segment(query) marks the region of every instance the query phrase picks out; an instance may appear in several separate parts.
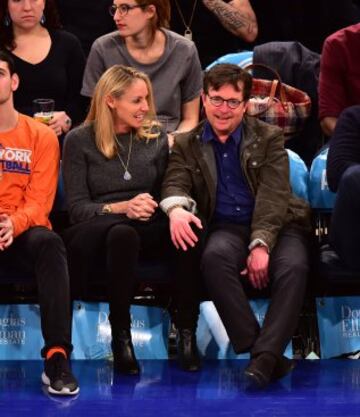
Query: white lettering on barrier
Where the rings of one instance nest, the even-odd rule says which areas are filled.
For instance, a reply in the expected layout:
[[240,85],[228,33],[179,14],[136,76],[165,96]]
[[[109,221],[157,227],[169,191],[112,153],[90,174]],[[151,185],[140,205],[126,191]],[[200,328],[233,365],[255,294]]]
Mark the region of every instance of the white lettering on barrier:
[[321,190],[329,190],[327,178],[326,171],[326,169],[324,169],[322,170],[321,179]]
[[23,345],[25,344],[26,334],[24,330],[0,330],[0,345]]
[[360,334],[360,309],[353,309],[349,306],[345,305],[342,305],[341,308],[342,328],[343,336],[348,338],[353,337],[358,337]]
[[27,321],[23,318],[21,317],[17,317],[9,316],[11,317],[6,317],[0,318],[0,327],[15,326],[25,326],[26,322]]

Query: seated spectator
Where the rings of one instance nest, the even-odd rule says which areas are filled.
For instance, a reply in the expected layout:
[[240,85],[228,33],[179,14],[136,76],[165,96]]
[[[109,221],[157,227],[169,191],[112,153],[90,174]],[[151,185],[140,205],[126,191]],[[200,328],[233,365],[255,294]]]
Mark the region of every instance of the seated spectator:
[[330,141],[330,145],[327,162],[327,177],[329,186],[331,190],[337,193],[330,229],[330,242],[342,261],[351,269],[360,269],[359,247],[360,223],[358,214],[360,207],[360,105],[356,105],[348,108],[342,112],[339,118],[333,135]]
[[33,100],[40,98],[52,98],[55,102],[55,111],[49,125],[59,137],[68,131],[72,124],[76,124],[84,119],[84,101],[81,97],[80,92],[85,60],[84,54],[77,38],[71,34],[61,30],[57,16],[54,0],[19,1],[5,0],[0,3],[0,20],[2,24],[0,35],[0,47],[9,51],[15,63],[21,82],[19,88],[14,95],[15,107],[21,112],[29,116],[33,116]]
[[[303,302],[309,262],[308,258],[306,233],[309,229],[309,209],[306,202],[291,195],[289,180],[289,165],[282,132],[278,127],[268,125],[253,117],[245,116],[252,83],[251,75],[236,65],[228,64],[218,64],[205,73],[202,101],[207,119],[190,132],[178,136],[170,156],[169,165],[163,182],[161,207],[169,216],[172,241],[178,250],[185,250],[198,245],[198,238],[192,229],[207,229],[201,264],[204,280],[211,298],[214,302],[236,353],[250,351],[251,361],[245,372],[250,386],[263,387],[273,380],[284,376],[294,365],[282,355],[295,330]],[[261,330],[243,289],[248,283],[257,291],[271,286],[271,302]],[[206,220],[202,223],[199,216]]]
[[[111,332],[115,369],[125,374],[139,374],[139,366],[134,354],[130,330],[130,307],[137,284],[136,269],[139,259],[163,259],[169,256],[170,241],[166,216],[158,208],[160,186],[167,163],[169,151],[166,133],[155,119],[152,89],[148,77],[143,73],[129,67],[114,65],[102,75],[95,88],[90,110],[84,125],[71,131],[66,137],[64,149],[63,166],[65,190],[72,226],[64,232],[64,237],[68,250],[71,274],[77,279],[89,280],[94,272],[100,269],[106,271],[104,278],[108,285]],[[180,253],[175,278],[177,309],[176,323],[179,330],[178,346],[180,365],[187,370],[197,370],[200,366],[196,347],[193,343],[198,314],[198,304],[197,277],[195,267],[195,257],[188,256],[183,261]]]
[[329,36],[326,40],[322,52],[320,69],[319,90],[319,116],[323,132],[326,136],[331,136],[334,131],[340,113],[346,108],[360,103],[360,61],[358,58],[358,52],[360,48],[360,23],[355,25],[344,28]]
[[64,29],[75,35],[80,41],[86,56],[88,55],[92,44],[94,40],[101,36],[114,30],[115,28],[114,22],[107,9],[112,5],[112,0],[88,0],[85,2],[82,0],[56,0],[57,6],[59,11],[60,19]]
[[201,85],[201,68],[196,48],[194,43],[166,29],[170,16],[169,0],[133,0],[126,4],[121,0],[115,0],[110,10],[118,30],[96,40],[91,49],[85,71],[82,92],[84,96],[91,97],[96,83],[105,70],[115,64],[121,64],[133,67],[146,73],[150,78],[152,82],[158,118],[168,133],[182,131],[187,131],[193,128],[198,122]]
[[14,62],[6,52],[0,52],[0,142],[1,146],[0,205],[0,261],[2,266],[20,266],[31,273],[35,273],[38,289],[38,299],[40,307],[41,324],[45,345],[41,353],[45,360],[42,382],[48,386],[49,393],[59,395],[73,395],[79,392],[78,384],[69,367],[69,357],[72,351],[71,338],[71,319],[69,285],[69,280],[65,247],[60,237],[53,232],[48,217],[54,200],[58,178],[59,156],[59,147],[57,137],[51,129],[16,111],[13,104],[13,93],[19,85],[19,79],[14,70]]

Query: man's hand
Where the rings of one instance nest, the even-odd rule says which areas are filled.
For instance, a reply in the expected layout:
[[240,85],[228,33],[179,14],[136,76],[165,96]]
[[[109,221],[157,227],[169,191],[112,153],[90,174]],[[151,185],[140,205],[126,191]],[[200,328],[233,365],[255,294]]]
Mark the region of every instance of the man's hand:
[[171,239],[176,248],[178,249],[180,248],[185,251],[187,250],[188,246],[194,247],[198,240],[196,235],[189,224],[193,223],[200,229],[202,229],[202,225],[200,219],[188,211],[179,207],[175,207],[177,208],[172,209],[169,215]]
[[146,193],[141,193],[143,194],[139,194],[132,199],[127,202],[126,215],[129,218],[135,220],[148,221],[155,211],[158,206],[157,202],[153,198],[150,194]]
[[9,216],[5,214],[1,214],[0,217],[0,250],[3,251],[11,245],[14,239],[13,235],[14,231],[13,223],[12,222]]
[[268,270],[269,262],[269,256],[267,248],[260,246],[258,246],[252,249],[247,259],[247,267],[239,274],[244,275],[248,275],[248,277],[252,286],[257,289],[261,289],[266,288],[269,282]]

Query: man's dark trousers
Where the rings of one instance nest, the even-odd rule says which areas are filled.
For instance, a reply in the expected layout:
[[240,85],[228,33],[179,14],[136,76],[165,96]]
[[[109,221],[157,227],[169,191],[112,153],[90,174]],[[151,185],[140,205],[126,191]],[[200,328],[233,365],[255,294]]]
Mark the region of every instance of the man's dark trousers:
[[42,226],[37,226],[29,229],[15,238],[11,246],[0,253],[0,263],[2,267],[10,267],[18,266],[27,273],[35,275],[38,289],[38,299],[40,307],[41,323],[42,332],[45,342],[45,346],[42,351],[42,355],[45,356],[47,351],[54,346],[58,346],[62,347],[70,354],[72,349],[71,340],[71,316],[70,301],[69,278],[66,253],[65,247],[61,238],[54,232]]
[[246,266],[250,231],[250,227],[234,224],[216,224],[209,227],[209,232],[202,257],[201,266],[204,278],[210,297],[214,302],[228,334],[229,338],[236,353],[250,351],[253,357],[262,352],[270,352],[278,357],[282,355],[296,328],[304,297],[309,263],[308,259],[307,240],[303,233],[294,227],[286,226],[278,236],[277,242],[270,255],[269,268],[271,295],[270,304],[261,330],[245,294],[243,282],[249,278],[239,275]]

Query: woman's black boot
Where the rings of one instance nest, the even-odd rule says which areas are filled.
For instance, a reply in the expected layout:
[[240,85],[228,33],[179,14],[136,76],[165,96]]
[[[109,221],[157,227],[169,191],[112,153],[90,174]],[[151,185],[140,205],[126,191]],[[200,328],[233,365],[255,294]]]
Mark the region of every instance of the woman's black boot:
[[179,329],[177,332],[177,344],[178,362],[180,366],[183,370],[190,371],[196,371],[200,370],[201,366],[200,358],[197,347],[195,330],[187,329]]
[[138,362],[135,356],[131,336],[130,330],[117,330],[114,334],[112,342],[112,348],[114,360],[114,368],[115,370],[128,375],[138,375],[140,371]]

